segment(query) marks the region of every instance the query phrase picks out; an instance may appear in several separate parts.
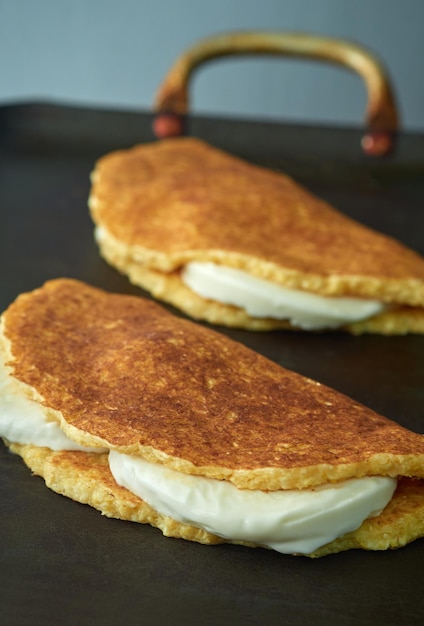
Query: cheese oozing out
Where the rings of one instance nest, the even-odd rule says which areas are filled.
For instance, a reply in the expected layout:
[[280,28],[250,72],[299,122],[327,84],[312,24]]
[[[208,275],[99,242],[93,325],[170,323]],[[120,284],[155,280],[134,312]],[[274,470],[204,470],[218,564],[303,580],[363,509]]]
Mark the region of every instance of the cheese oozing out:
[[396,479],[376,476],[349,480],[308,490],[294,490],[265,492],[257,490],[241,490],[229,482],[198,476],[183,474],[161,464],[148,462],[141,458],[110,451],[109,456],[109,465],[116,482],[137,495],[159,512],[181,522],[201,528],[231,541],[249,542],[284,553],[308,554],[335,539],[359,527],[365,519],[379,514],[391,499],[396,487]]
[[[109,467],[116,482],[138,496],[159,512],[181,522],[202,528],[225,539],[252,543],[286,553],[308,554],[336,538],[359,527],[365,519],[379,514],[390,500],[396,488],[396,479],[379,476],[352,479],[339,483],[301,491],[292,490],[267,492],[256,490],[239,489],[231,483],[204,477],[184,474],[163,465],[110,450],[109,455]],[[49,447],[54,450],[80,450],[100,452],[104,450],[80,446],[65,435],[58,422],[49,420],[39,404],[16,390],[4,365],[0,371],[0,435],[9,441]]]
[[[241,490],[228,482],[192,475],[187,475],[160,464],[148,462],[141,458],[127,455],[111,450],[109,454],[109,466],[115,481],[142,499],[160,513],[167,515],[178,521],[198,527],[229,540],[252,543],[286,553],[308,554],[336,538],[360,526],[364,520],[380,513],[390,500],[396,488],[397,481],[391,478],[378,476],[350,480],[313,489],[266,492],[257,490]],[[6,369],[3,365],[0,369],[0,436],[10,442],[49,447],[54,450],[75,450],[104,452],[104,449],[83,447],[68,438],[58,422],[49,420],[41,405],[27,397],[11,380]]]
[[321,330],[340,327],[345,324],[369,318],[383,311],[387,306],[380,301],[349,297],[329,297],[303,291],[290,289],[253,276],[241,270],[212,263],[190,262],[184,266],[181,272],[181,279],[192,291],[205,298],[244,309],[250,317],[289,320],[292,325],[307,330]]
[[13,443],[26,444],[30,443],[42,447],[47,447],[53,450],[77,450],[98,452],[99,448],[84,447],[67,437],[56,420],[48,419],[45,412],[40,404],[21,393],[17,392],[5,365],[0,362],[0,436]]

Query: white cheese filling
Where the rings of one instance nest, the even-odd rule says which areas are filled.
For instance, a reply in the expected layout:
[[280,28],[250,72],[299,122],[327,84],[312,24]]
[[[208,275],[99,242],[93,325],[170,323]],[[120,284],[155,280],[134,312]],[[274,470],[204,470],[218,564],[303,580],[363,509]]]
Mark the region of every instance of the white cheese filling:
[[39,403],[30,399],[22,393],[17,393],[12,381],[4,364],[0,363],[0,436],[13,443],[25,444],[29,443],[41,447],[47,447],[53,450],[78,450],[99,452],[99,448],[90,448],[82,446],[68,438],[56,421],[49,420]]
[[[199,527],[229,540],[248,542],[271,548],[279,552],[307,554],[338,537],[359,527],[365,519],[379,514],[390,500],[396,488],[397,480],[385,477],[369,477],[349,480],[332,485],[325,485],[312,490],[263,492],[258,490],[240,490],[229,482],[180,473],[165,466],[113,451],[109,451],[109,465],[116,482],[134,493],[159,512],[181,522]],[[3,365],[0,370],[0,436],[11,442],[49,447],[54,450],[77,450],[101,452],[99,448],[84,448],[67,437],[57,422],[49,420],[40,405],[17,391]]]
[[289,289],[250,275],[244,271],[212,263],[190,262],[183,267],[181,274],[182,281],[193,291],[204,298],[243,308],[251,317],[289,320],[293,325],[306,330],[322,330],[328,328],[336,328],[345,324],[369,318],[383,311],[387,307],[380,301],[348,297],[327,297],[303,291]]
[[159,512],[181,522],[199,527],[224,538],[234,541],[252,542],[258,545],[271,548],[282,553],[293,553],[308,554],[335,539],[359,527],[365,519],[379,514],[391,499],[396,487],[396,479],[378,476],[347,480],[334,485],[326,485],[310,490],[292,490],[267,492],[256,490],[240,490],[231,483],[194,475],[186,475],[160,464],[153,463],[113,451],[109,452],[109,465],[116,482],[133,492]]

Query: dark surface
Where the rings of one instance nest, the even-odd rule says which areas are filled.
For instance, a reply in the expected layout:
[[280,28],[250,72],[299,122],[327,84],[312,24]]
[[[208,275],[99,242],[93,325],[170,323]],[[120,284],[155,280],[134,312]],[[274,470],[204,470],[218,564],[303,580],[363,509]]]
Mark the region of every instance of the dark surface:
[[[59,625],[208,624],[396,625],[423,624],[424,612],[422,587],[423,539],[397,551],[375,552],[352,551],[315,560],[281,555],[271,551],[231,546],[208,547],[164,537],[152,527],[103,518],[97,511],[49,491],[39,477],[32,477],[20,458],[9,453],[0,443],[0,592],[1,622],[7,626],[52,624]],[[90,171],[96,158],[110,150],[153,139],[150,114],[83,109],[41,104],[0,106],[0,307],[2,311],[20,292],[36,288],[48,279],[60,276],[74,277],[112,291],[142,293],[100,259],[92,238],[92,226],[87,210]],[[195,119],[189,132],[257,163],[284,170],[347,213],[424,253],[424,136],[401,136],[395,155],[376,161],[363,157],[359,145],[361,132],[346,129],[303,127],[224,120]],[[335,334],[254,333],[222,330],[283,365],[328,384],[417,431],[424,432],[424,337],[353,337]]]

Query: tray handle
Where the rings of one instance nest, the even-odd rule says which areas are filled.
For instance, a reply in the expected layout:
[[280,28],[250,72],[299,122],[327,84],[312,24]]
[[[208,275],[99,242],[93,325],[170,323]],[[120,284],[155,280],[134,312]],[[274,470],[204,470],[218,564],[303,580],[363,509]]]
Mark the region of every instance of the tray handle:
[[365,117],[366,131],[360,143],[365,153],[372,156],[379,156],[388,153],[393,147],[398,125],[398,114],[392,87],[387,72],[381,63],[370,53],[356,44],[343,40],[300,33],[264,32],[246,31],[221,34],[201,40],[178,57],[166,76],[157,93],[154,106],[156,112],[153,127],[156,137],[162,138],[184,134],[185,119],[189,108],[189,84],[193,71],[202,64],[213,59],[226,56],[260,54],[271,54],[325,61],[341,65],[359,74],[365,82],[368,97]]

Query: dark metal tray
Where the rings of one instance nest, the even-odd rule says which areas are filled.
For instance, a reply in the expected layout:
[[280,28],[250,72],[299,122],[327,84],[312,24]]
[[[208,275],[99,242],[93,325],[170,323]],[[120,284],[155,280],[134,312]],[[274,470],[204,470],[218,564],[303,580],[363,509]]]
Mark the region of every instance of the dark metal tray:
[[[61,625],[170,624],[236,624],[369,625],[421,624],[424,613],[422,586],[423,539],[397,551],[379,552],[352,551],[315,560],[229,545],[210,547],[164,537],[152,527],[103,518],[97,511],[49,491],[41,479],[32,476],[21,460],[0,444],[0,603],[3,623],[7,626],[53,624]],[[32,103],[0,107],[0,307],[2,311],[20,292],[34,289],[48,279],[61,276],[76,277],[114,292],[142,293],[100,259],[93,238],[87,203],[90,172],[96,159],[107,151],[153,140],[150,114],[89,109]],[[189,132],[256,163],[282,169],[350,215],[397,238],[424,254],[424,136],[402,134],[394,155],[373,161],[362,155],[359,144],[361,133],[354,129],[306,127],[235,120],[196,118],[190,124]],[[417,431],[423,431],[424,383],[424,337],[353,337],[340,334],[257,333],[221,330],[283,365],[326,383]]]

